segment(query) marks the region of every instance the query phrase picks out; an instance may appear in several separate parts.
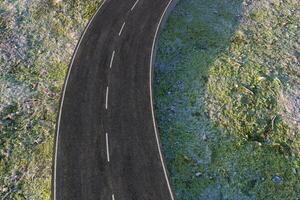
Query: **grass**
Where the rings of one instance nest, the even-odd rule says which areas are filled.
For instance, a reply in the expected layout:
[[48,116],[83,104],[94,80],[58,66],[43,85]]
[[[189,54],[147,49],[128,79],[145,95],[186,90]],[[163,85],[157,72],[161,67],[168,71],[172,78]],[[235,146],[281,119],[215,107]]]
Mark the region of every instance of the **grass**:
[[[216,0],[206,1],[200,0],[186,1],[182,0],[169,19],[160,41],[155,72],[155,93],[156,111],[163,147],[171,176],[172,183],[178,199],[300,199],[299,150],[300,139],[296,120],[298,103],[291,100],[298,90],[299,82],[298,64],[299,44],[297,24],[299,20],[299,6],[296,1],[246,1]],[[282,101],[282,93],[287,94],[288,98]],[[278,177],[279,182],[274,181]]]
[[[165,156],[176,196],[179,200],[205,199],[300,199],[300,148],[299,123],[300,119],[299,84],[299,5],[296,0],[252,1],[244,0],[181,0],[169,19],[160,39],[155,72],[155,107]],[[99,4],[99,0],[85,1],[34,0],[29,3],[21,0],[13,1],[4,0],[0,2],[0,150],[0,199],[24,199],[43,200],[50,199],[52,152],[56,118],[61,90],[68,64],[82,30]]]
[[53,153],[53,140],[60,93],[64,80],[67,68],[76,44],[83,29],[99,4],[99,0],[91,1],[56,1],[36,0],[29,3],[25,1],[0,1],[0,19],[1,45],[6,44],[5,48],[1,48],[0,59],[0,104],[0,195],[0,199],[21,199],[44,200],[50,199],[52,157]]

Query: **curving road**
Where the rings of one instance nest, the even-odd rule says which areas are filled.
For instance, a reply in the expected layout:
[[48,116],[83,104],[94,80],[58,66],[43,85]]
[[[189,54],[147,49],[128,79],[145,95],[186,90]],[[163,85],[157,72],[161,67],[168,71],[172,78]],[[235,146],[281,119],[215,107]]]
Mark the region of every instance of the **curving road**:
[[156,39],[162,22],[165,18],[166,14],[175,2],[171,0],[108,0],[103,2],[101,6],[87,27],[75,51],[68,73],[63,92],[57,126],[55,153],[53,164],[52,199],[57,200],[174,200],[161,152],[158,134],[155,122],[153,110],[151,80],[152,82],[152,62],[154,58]]

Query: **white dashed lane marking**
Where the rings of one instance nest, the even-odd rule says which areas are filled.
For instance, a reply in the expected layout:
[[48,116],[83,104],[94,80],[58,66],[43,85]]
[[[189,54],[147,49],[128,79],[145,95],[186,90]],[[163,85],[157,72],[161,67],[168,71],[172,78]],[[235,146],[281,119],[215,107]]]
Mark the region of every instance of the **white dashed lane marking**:
[[132,7],[131,10],[132,12],[137,4],[138,4],[139,0],[136,0],[136,1]]
[[109,91],[109,87],[107,87],[106,92],[106,100],[105,107],[107,111],[108,108],[108,99]]
[[106,133],[106,143],[107,157],[107,161],[110,162],[109,148],[109,142],[108,137],[108,133]]
[[120,30],[119,35],[120,37],[121,35],[125,25],[125,22],[124,22]]
[[115,54],[115,49],[112,53],[110,64],[110,68],[112,68],[112,66]]

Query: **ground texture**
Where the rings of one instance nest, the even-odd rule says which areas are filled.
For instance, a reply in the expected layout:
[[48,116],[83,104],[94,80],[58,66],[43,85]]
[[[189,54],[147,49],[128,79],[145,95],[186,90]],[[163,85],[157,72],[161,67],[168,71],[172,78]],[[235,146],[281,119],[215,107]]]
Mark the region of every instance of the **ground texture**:
[[99,0],[85,1],[72,1],[24,0],[10,1],[0,1],[0,120],[0,199],[12,199],[16,200],[23,199],[45,200],[50,198],[52,154],[56,119],[61,90],[63,84],[66,71],[76,44],[84,27],[99,4]]
[[[155,107],[164,151],[174,190],[179,200],[205,199],[285,199],[300,199],[300,137],[299,133],[300,111],[299,36],[299,2],[295,0],[264,0],[260,1],[244,0],[181,0],[169,19],[160,39],[155,72]],[[19,199],[48,200],[50,192],[53,140],[60,93],[67,68],[76,44],[85,25],[99,4],[100,0],[85,1],[57,0],[18,0],[14,1],[2,0],[0,4],[0,190],[1,199]]]
[[182,0],[171,16],[161,36],[155,72],[155,93],[156,113],[166,159],[171,176],[171,180],[178,199],[300,199],[300,171],[299,88],[300,77],[299,70],[299,2],[291,0],[285,1],[276,1],[198,0]]

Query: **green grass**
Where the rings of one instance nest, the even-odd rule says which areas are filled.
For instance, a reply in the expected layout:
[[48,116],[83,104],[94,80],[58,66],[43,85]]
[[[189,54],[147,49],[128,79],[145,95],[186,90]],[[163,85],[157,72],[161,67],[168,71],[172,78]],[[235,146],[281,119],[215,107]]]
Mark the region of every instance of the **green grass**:
[[[18,1],[0,1],[0,24],[0,38],[9,48],[0,57],[0,89],[1,93],[0,100],[1,105],[0,114],[0,199],[21,199],[44,200],[50,199],[52,166],[53,144],[56,119],[61,90],[69,63],[76,44],[83,29],[99,4],[99,0],[91,1],[63,1],[59,2],[38,0],[30,3]],[[14,48],[18,47],[19,54]]]
[[[299,48],[297,34],[300,30],[296,28],[299,21],[299,6],[296,1],[263,1],[248,3],[241,1],[226,0],[222,1],[216,0],[206,1],[200,0],[186,1],[182,0],[169,19],[160,39],[158,54],[155,72],[155,107],[164,151],[173,186],[178,199],[293,199],[300,198],[300,176],[299,129],[294,127],[294,123],[286,118],[286,106],[281,99],[283,92],[290,92],[297,91],[300,79],[298,71],[297,73]],[[279,176],[282,181],[278,184],[272,182],[273,176]]]
[[[300,80],[299,67],[299,5],[296,0],[280,1],[205,0],[181,0],[169,19],[160,39],[155,72],[155,107],[165,156],[171,177],[171,181],[177,197],[182,200],[202,199],[300,199],[300,146],[299,125],[292,120],[298,116],[295,101]],[[94,12],[100,1],[50,1],[38,0],[29,3],[25,1],[0,1],[0,40],[7,45],[6,52],[1,51],[0,65],[0,199],[22,199],[45,200],[50,198],[52,154],[54,132],[60,94],[68,64],[83,28]],[[277,175],[283,180],[276,185],[271,179]]]

